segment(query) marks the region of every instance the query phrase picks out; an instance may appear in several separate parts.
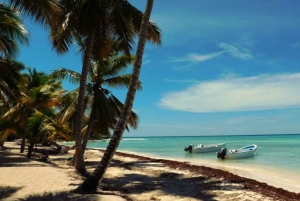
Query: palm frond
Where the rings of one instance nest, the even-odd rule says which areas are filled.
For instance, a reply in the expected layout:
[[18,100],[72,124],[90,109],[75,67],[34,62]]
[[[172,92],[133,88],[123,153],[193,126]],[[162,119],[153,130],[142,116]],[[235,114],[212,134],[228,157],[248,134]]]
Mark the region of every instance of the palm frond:
[[[116,88],[120,88],[127,87],[128,89],[132,75],[130,74],[126,74],[128,75],[122,75],[115,77],[109,78],[105,80],[104,85],[106,85],[110,87]],[[142,85],[141,81],[138,81],[138,84],[137,89],[140,90],[142,89]]]
[[48,27],[49,25],[53,24],[57,16],[57,15],[61,10],[56,0],[9,0],[11,6],[15,9],[20,10],[21,13],[23,13],[28,16],[35,20],[36,22],[44,27]]
[[56,70],[50,75],[53,77],[53,78],[61,81],[67,79],[69,79],[69,82],[73,84],[78,84],[80,81],[80,73],[78,73],[74,71],[63,68],[60,69]]

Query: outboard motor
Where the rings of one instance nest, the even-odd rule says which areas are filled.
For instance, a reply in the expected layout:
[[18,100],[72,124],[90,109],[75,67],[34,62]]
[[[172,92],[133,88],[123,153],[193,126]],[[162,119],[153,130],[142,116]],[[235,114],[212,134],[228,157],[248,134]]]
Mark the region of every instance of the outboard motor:
[[227,148],[223,148],[218,152],[217,153],[217,157],[223,159],[225,159],[226,151],[227,153]]
[[189,146],[184,148],[184,151],[190,151],[188,152],[192,153],[193,145],[189,145]]

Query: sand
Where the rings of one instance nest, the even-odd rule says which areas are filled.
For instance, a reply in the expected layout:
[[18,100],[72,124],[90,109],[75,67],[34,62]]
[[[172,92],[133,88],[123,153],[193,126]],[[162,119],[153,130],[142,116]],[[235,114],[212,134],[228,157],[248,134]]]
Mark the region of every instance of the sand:
[[[5,143],[6,150],[0,152],[0,200],[8,201],[23,200],[35,201],[40,200],[107,200],[118,201],[131,200],[135,201],[156,200],[170,201],[217,200],[259,200],[263,201],[274,200],[300,200],[300,194],[290,192],[280,188],[276,188],[258,181],[241,177],[225,171],[191,164],[187,162],[180,162],[163,159],[152,158],[117,152],[100,185],[97,193],[90,195],[80,195],[68,193],[81,183],[84,178],[76,173],[73,167],[69,165],[65,159],[73,154],[73,149],[66,154],[62,155],[49,155],[50,162],[43,162],[32,159],[26,159],[25,154],[19,154],[18,146],[10,141]],[[100,160],[103,153],[101,150],[87,150],[85,155],[86,167],[91,173]]]

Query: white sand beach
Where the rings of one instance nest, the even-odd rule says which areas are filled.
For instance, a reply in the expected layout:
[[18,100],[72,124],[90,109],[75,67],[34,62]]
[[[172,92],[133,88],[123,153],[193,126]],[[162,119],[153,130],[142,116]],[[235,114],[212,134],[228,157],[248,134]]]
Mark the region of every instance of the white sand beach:
[[[118,152],[114,157],[112,162],[102,182],[99,186],[98,194],[88,195],[80,195],[70,194],[69,191],[76,188],[83,179],[68,163],[65,159],[73,153],[71,149],[68,154],[62,155],[49,155],[50,162],[42,162],[31,159],[26,159],[25,154],[19,154],[19,149],[14,143],[6,142],[5,144],[6,150],[0,152],[0,199],[5,201],[20,200],[114,200],[132,200],[136,201],[143,200],[182,200],[180,201],[206,200],[300,200],[300,194],[289,192],[280,188],[276,188],[252,179],[243,178],[222,170],[216,169],[206,168],[202,166],[193,165],[186,162],[180,162],[163,159],[157,159]],[[85,157],[88,171],[92,171],[100,160],[103,153],[101,150],[87,150]]]

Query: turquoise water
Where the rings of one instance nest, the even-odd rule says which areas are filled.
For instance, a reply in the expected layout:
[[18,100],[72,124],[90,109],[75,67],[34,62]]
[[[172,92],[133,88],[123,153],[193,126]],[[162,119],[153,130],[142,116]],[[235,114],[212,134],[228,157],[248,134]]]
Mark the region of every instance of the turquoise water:
[[[185,160],[186,161],[195,161],[200,160],[213,162],[217,164],[227,164],[259,166],[266,166],[300,173],[300,135],[249,135],[245,136],[184,136],[152,137],[124,137],[120,143],[118,150],[121,151],[134,152],[141,155],[148,155],[165,158]],[[234,149],[255,143],[258,147],[256,155],[250,158],[237,160],[223,161],[217,158],[215,153],[207,153],[191,154],[182,150],[190,144],[206,144],[221,143],[226,142],[227,144],[227,149]],[[109,140],[100,140],[87,143],[89,148],[101,148],[105,149],[107,147]]]
[[[140,155],[158,158],[165,158],[180,161],[187,161],[193,164],[200,165],[220,169],[231,172],[240,176],[249,178],[264,182],[276,187],[285,189],[293,192],[300,193],[300,134],[294,135],[258,135],[224,136],[190,136],[147,137],[124,137],[121,141],[117,151],[129,152]],[[230,160],[225,160],[217,159],[216,153],[205,153],[191,154],[184,151],[184,148],[191,144],[197,145],[200,144],[206,144],[223,143],[227,143],[227,149],[235,149],[255,143],[258,147],[256,154],[252,157],[244,159]],[[110,140],[99,140],[88,142],[88,148],[100,148],[105,149]],[[74,142],[67,142],[66,145],[74,144]]]

